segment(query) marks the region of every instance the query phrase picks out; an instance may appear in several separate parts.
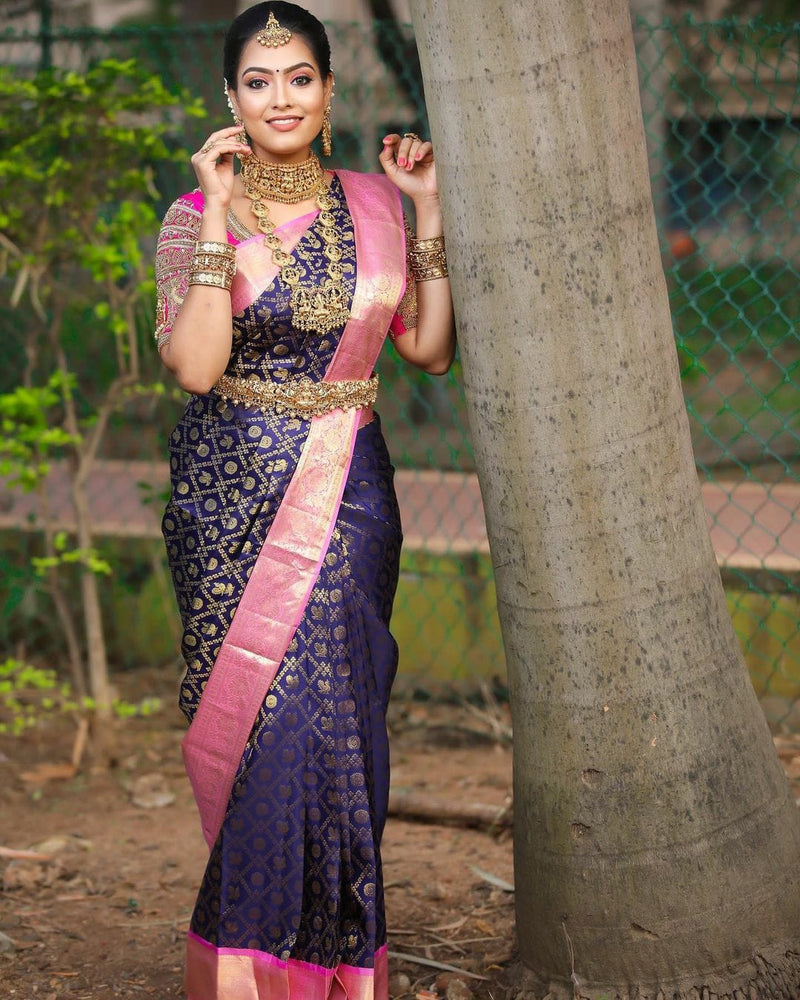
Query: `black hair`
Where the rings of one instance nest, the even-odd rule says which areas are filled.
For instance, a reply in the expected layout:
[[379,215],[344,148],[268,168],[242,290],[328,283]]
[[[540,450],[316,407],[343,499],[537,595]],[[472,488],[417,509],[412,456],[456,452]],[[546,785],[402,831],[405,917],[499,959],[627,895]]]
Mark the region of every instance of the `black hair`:
[[224,77],[231,89],[236,89],[238,69],[244,47],[267,23],[268,18],[271,12],[282,27],[302,37],[310,48],[324,81],[331,71],[330,45],[324,26],[314,15],[298,5],[280,0],[270,0],[270,2],[259,3],[247,9],[234,19],[227,32],[224,43],[223,60]]

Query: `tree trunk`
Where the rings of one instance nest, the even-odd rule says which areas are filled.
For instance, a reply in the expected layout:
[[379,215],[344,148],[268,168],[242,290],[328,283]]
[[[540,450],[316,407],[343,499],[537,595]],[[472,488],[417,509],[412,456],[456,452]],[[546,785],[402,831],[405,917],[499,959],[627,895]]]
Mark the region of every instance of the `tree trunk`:
[[[98,578],[90,568],[84,567],[80,574],[81,595],[85,629],[89,683],[94,705],[92,724],[93,750],[97,767],[106,767],[115,761],[115,744],[112,727],[113,717],[111,688],[109,678]],[[72,484],[72,494],[76,515],[78,547],[86,552],[91,550],[93,543],[90,514],[85,481],[75,478]]]
[[[89,688],[94,704],[92,732],[95,759],[97,767],[106,767],[115,762],[116,757],[112,727],[113,709],[98,581],[96,575],[89,566],[84,566],[80,572],[81,595],[86,645]],[[89,474],[105,430],[119,393],[133,381],[131,376],[122,375],[113,382],[95,416],[94,422],[88,434],[82,436],[74,399],[70,391],[64,390],[64,427],[76,440],[75,466],[71,474],[71,492],[75,510],[77,545],[87,558],[93,547],[92,524],[87,492]],[[70,372],[66,355],[57,335],[61,320],[51,331],[51,338],[58,367],[67,382]]]
[[[87,693],[84,672],[84,667],[77,627],[62,586],[58,566],[54,565],[48,571],[48,589],[53,602],[67,649],[70,672],[74,693],[79,702],[83,702]],[[56,555],[48,501],[44,490],[40,491],[42,507],[44,511],[44,533],[45,553],[48,558],[54,559]]]
[[443,0],[413,0],[413,13],[439,170],[469,412],[486,512],[510,679],[515,739],[515,856],[519,947],[533,993],[561,998],[794,998],[800,995],[800,824],[733,632],[706,526],[695,472],[654,222],[627,0],[511,0],[472,4]]

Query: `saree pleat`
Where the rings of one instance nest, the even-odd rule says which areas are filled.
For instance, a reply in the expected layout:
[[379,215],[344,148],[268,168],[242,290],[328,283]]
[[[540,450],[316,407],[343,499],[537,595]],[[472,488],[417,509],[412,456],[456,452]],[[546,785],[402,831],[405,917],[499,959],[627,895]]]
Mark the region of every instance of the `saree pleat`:
[[[377,417],[358,430],[330,540],[297,626],[252,726],[197,898],[188,942],[186,987],[190,1000],[343,1000],[387,998],[386,935],[379,845],[388,806],[389,757],[385,715],[397,663],[397,648],[388,626],[398,574],[401,531],[390,463]],[[192,399],[171,439],[172,495],[164,517],[163,528],[184,627],[183,650],[188,667],[181,688],[181,708],[192,721],[242,597],[307,444],[309,422],[238,406],[213,393]],[[292,326],[287,293],[274,279],[234,316],[234,348],[228,374],[282,380],[300,375],[321,380],[336,353],[342,331],[323,337],[298,333]],[[357,279],[353,225],[337,178],[332,186],[345,254],[343,264],[351,295]],[[309,275],[321,260],[321,245],[311,216],[307,231],[293,235]]]

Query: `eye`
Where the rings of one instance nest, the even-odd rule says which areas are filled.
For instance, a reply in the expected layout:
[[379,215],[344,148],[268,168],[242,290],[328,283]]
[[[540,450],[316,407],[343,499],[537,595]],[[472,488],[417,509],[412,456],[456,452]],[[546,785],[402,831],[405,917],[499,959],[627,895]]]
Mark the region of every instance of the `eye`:
[[268,85],[267,81],[261,78],[251,78],[246,84],[247,87],[251,89],[261,89],[263,87]]
[[305,86],[313,81],[309,75],[302,74],[292,79],[292,83],[297,84],[301,86]]

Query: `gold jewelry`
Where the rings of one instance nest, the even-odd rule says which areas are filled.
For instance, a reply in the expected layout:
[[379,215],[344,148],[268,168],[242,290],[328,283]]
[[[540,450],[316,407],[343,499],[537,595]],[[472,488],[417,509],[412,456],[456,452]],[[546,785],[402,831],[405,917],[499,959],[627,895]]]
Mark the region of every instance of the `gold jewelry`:
[[202,154],[209,152],[216,144],[216,140],[209,140],[200,148],[199,152]]
[[267,23],[256,36],[257,41],[263,46],[276,48],[286,44],[292,39],[292,32],[282,27],[277,20],[273,12],[270,12]]
[[379,378],[376,374],[367,380],[314,381],[306,377],[292,379],[282,383],[222,375],[212,388],[215,392],[232,403],[266,411],[270,410],[290,416],[305,419],[324,414],[336,409],[361,409],[373,406],[377,397]]
[[213,271],[224,274],[232,279],[236,272],[236,265],[235,256],[228,255],[213,251],[204,251],[196,248],[193,258],[192,265],[192,270],[203,271]]
[[226,279],[232,282],[232,280],[236,272],[236,266],[234,261],[223,261],[215,255],[211,255],[195,254],[191,265],[192,272],[211,272],[223,275]]
[[409,266],[412,274],[416,281],[424,281],[448,276],[446,250],[443,236],[424,239],[418,239],[410,238],[407,255]]
[[236,247],[228,242],[218,241],[198,241],[195,246],[195,253],[215,254],[233,259],[236,254]]
[[[297,330],[325,335],[345,324],[350,316],[341,260],[343,256],[335,218],[332,211],[334,206],[319,159],[311,152],[309,159],[302,164],[278,165],[256,160],[254,154],[242,162],[242,173],[245,193],[252,203],[252,211],[258,222],[259,231],[263,233],[265,245],[271,249],[273,261],[280,270],[280,277],[290,291],[293,322]],[[263,198],[289,204],[296,203],[313,196],[320,211],[318,221],[323,253],[328,261],[326,278],[321,283],[301,284],[301,273],[290,254],[286,253],[274,231],[275,227]],[[313,173],[317,179],[311,191],[305,186]],[[299,190],[291,190],[299,182]]]
[[189,285],[200,285],[218,287],[230,291],[232,280],[230,276],[219,271],[209,271],[191,270],[188,282]]
[[421,142],[423,141],[416,133],[410,132],[406,132],[408,133],[404,133],[403,138],[407,138]]
[[190,272],[189,284],[199,284],[230,289],[236,272],[235,247],[230,244],[219,241],[197,241]]
[[322,135],[322,151],[324,156],[330,156],[332,151],[331,107],[330,102],[326,108],[323,116]]
[[307,160],[300,163],[275,163],[259,160],[252,153],[242,160],[242,178],[245,188],[249,188],[256,193],[256,197],[285,204],[295,204],[313,197],[317,191],[321,180],[324,180],[324,171],[318,158],[312,153]]

